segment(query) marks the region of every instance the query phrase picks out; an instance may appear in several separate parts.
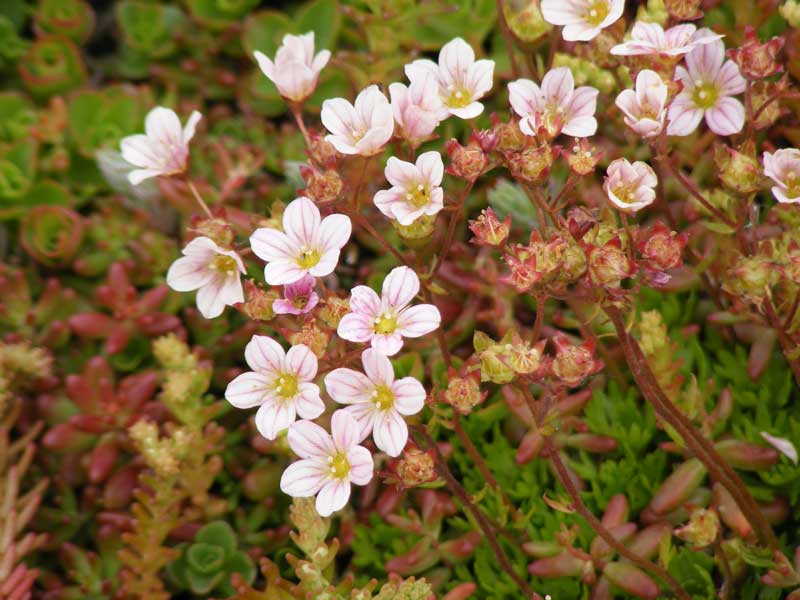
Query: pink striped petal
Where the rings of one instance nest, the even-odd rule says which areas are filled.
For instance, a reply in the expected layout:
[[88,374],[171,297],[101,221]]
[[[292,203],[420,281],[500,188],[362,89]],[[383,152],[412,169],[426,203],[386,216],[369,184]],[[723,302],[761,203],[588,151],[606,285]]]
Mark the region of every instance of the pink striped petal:
[[376,334],[372,334],[371,343],[372,348],[387,356],[392,356],[398,352],[403,347],[403,340],[402,335],[398,332],[382,335]]
[[374,325],[373,320],[375,319],[360,313],[350,313],[345,315],[339,323],[337,329],[338,336],[346,340],[354,342],[366,342],[371,340],[374,336],[373,327]]
[[299,394],[295,397],[294,402],[297,413],[302,419],[314,419],[320,416],[325,410],[325,405],[320,396],[320,391],[318,385],[311,383],[301,383],[299,386]]
[[376,385],[385,385],[390,386],[394,380],[394,370],[391,361],[384,354],[373,348],[364,351],[361,358],[365,373],[371,382]]
[[324,484],[317,495],[316,502],[316,510],[322,517],[327,517],[341,509],[346,505],[349,499],[351,490],[350,481],[345,481],[333,480]]
[[274,374],[282,370],[285,353],[281,345],[270,336],[254,335],[245,348],[245,359],[249,367],[255,372]]
[[389,455],[393,457],[399,456],[405,446],[408,439],[408,427],[400,414],[393,410],[388,410],[377,413],[372,433],[376,446]]
[[341,404],[350,404],[362,402],[368,402],[374,386],[367,376],[360,372],[346,368],[338,368],[327,374],[324,379],[327,392],[335,401]]
[[705,112],[705,119],[707,124],[712,131],[718,135],[731,135],[737,133],[742,129],[745,119],[745,111],[742,103],[735,99],[728,97],[718,99],[717,105]]
[[280,483],[281,490],[288,495],[295,497],[310,497],[317,493],[325,482],[328,474],[328,469],[325,464],[314,460],[300,460],[288,466],[282,475]]
[[300,381],[308,382],[313,380],[317,373],[318,363],[316,355],[312,352],[310,348],[303,344],[298,344],[290,348],[286,355],[284,363],[287,370],[297,375]]
[[434,305],[428,304],[421,304],[404,309],[398,316],[398,327],[397,332],[404,337],[419,337],[431,332],[438,328],[441,321],[441,317],[439,311]]
[[270,395],[267,391],[270,380],[262,374],[254,372],[245,372],[233,379],[226,387],[225,396],[226,400],[232,405],[237,408],[244,409],[248,409],[261,404]]
[[381,299],[375,291],[366,286],[361,285],[353,288],[351,294],[349,302],[350,310],[355,313],[361,313],[373,318],[378,315],[381,309]]
[[347,451],[347,457],[350,464],[350,480],[357,485],[366,485],[373,478],[374,462],[371,453],[365,448],[361,446],[357,446]]
[[388,301],[390,306],[399,310],[409,304],[417,294],[420,288],[419,278],[413,270],[406,266],[402,266],[393,269],[385,278],[382,287],[382,299]]
[[337,410],[333,415],[331,419],[331,433],[334,445],[338,451],[345,451],[359,443],[360,439],[360,429],[354,418],[346,410]]
[[309,459],[317,459],[324,462],[336,452],[331,437],[323,428],[309,420],[301,420],[292,424],[289,429],[287,436],[288,443],[293,452],[302,458]]
[[422,384],[416,379],[412,377],[405,377],[393,383],[391,387],[395,395],[395,401],[394,408],[401,414],[407,416],[415,414],[422,410],[424,406],[427,394]]

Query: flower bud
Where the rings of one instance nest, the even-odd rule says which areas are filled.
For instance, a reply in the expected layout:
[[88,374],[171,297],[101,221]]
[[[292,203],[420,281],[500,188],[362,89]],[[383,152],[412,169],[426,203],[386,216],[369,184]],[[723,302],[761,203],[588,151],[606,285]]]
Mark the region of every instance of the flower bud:
[[507,344],[499,344],[480,331],[476,331],[473,338],[473,342],[476,352],[480,358],[481,372],[481,381],[489,381],[499,384],[507,383],[513,380],[515,374],[513,368],[509,365],[509,361]]
[[527,148],[519,152],[507,152],[504,157],[507,163],[510,172],[513,178],[521,182],[529,184],[538,184],[544,182],[548,177],[554,158],[552,149],[548,144],[544,144],[536,147]]
[[477,141],[471,140],[467,146],[462,146],[454,138],[445,143],[445,149],[450,157],[451,163],[447,168],[447,172],[456,177],[462,178],[469,182],[474,182],[483,172],[488,164],[488,160],[484,152],[481,148]]
[[580,345],[572,345],[564,335],[556,335],[551,339],[556,346],[556,354],[551,367],[552,372],[561,382],[570,387],[575,387],[581,384],[584,379],[602,369],[604,363],[594,358],[594,342],[590,339]]
[[723,288],[731,294],[744,297],[752,301],[759,301],[764,298],[767,288],[776,284],[779,279],[779,270],[773,260],[761,255],[740,257],[735,266],[729,270],[728,275],[723,284]]
[[779,12],[788,23],[790,27],[796,28],[800,28],[800,1],[796,0],[788,0],[779,7]]
[[477,373],[473,372],[463,377],[451,377],[448,383],[448,387],[444,393],[444,401],[450,405],[458,412],[465,415],[471,413],[474,408],[485,400],[488,392],[482,392],[480,388]]
[[588,276],[591,283],[606,288],[615,289],[620,287],[623,279],[630,277],[636,272],[636,267],[629,259],[618,236],[606,242],[603,246],[594,246],[590,249],[588,257]]
[[269,321],[275,316],[272,308],[274,301],[280,297],[278,293],[272,290],[266,291],[261,288],[251,279],[245,280],[246,300],[242,307],[242,309],[249,318],[260,321]]
[[754,80],[766,78],[781,72],[783,68],[776,60],[777,55],[783,47],[785,42],[784,37],[774,37],[762,44],[753,26],[746,25],[744,35],[744,41],[741,47],[729,49],[726,54],[738,65],[742,75],[748,79]]
[[507,122],[501,122],[494,114],[492,118],[493,129],[497,136],[496,150],[500,152],[506,152],[519,151],[523,149],[527,142],[527,136],[519,129],[518,121],[514,120]]
[[716,511],[702,508],[697,508],[691,512],[689,522],[685,525],[675,530],[675,535],[692,545],[696,550],[710,546],[718,538],[720,531],[720,525],[719,518]]
[[337,164],[342,155],[335,149],[333,145],[326,141],[324,136],[317,132],[311,132],[309,135],[309,142],[308,153],[312,160],[321,165],[327,168],[332,168]]
[[530,287],[541,279],[542,275],[537,269],[536,255],[531,253],[529,248],[521,245],[517,244],[510,252],[504,255],[504,259],[509,268],[509,273],[504,275],[499,278],[501,282],[511,285],[520,293],[528,291]]
[[319,359],[325,355],[330,339],[330,332],[320,329],[319,325],[316,319],[311,319],[304,322],[300,330],[290,335],[288,339],[292,345],[305,344]]
[[341,320],[350,310],[348,300],[331,295],[328,295],[322,302],[317,312],[317,316],[322,320],[325,325],[335,330]]
[[510,233],[511,221],[511,214],[507,215],[505,219],[501,222],[492,208],[483,209],[476,220],[469,222],[469,228],[473,234],[472,243],[485,246],[500,246],[504,244]]
[[755,129],[760,130],[765,129],[771,126],[781,117],[783,110],[780,102],[773,101],[773,97],[782,95],[783,91],[787,84],[785,77],[777,82],[763,81],[759,81],[751,83],[751,98],[753,115],[754,115],[753,125]]
[[704,14],[699,8],[703,0],[664,0],[664,4],[670,16],[677,21],[699,20]]
[[230,248],[234,240],[235,235],[231,226],[224,218],[200,218],[198,217],[192,220],[191,228],[200,236],[207,237],[213,241],[219,246],[226,248]]
[[328,169],[324,171],[320,171],[312,167],[304,166],[300,169],[301,174],[307,186],[303,193],[318,204],[323,203],[331,203],[338,199],[342,191],[344,185],[342,179],[339,174],[335,169]]
[[723,144],[717,143],[714,147],[714,159],[721,182],[729,190],[742,195],[746,195],[757,191],[761,186],[761,166],[755,156],[755,150],[752,144],[743,145],[740,152]]
[[663,222],[659,221],[646,232],[639,231],[636,237],[638,238],[636,247],[646,262],[646,268],[653,271],[664,271],[682,266],[682,253],[688,241],[688,233],[679,234],[669,230]]
[[415,447],[408,447],[401,456],[395,467],[395,472],[401,485],[408,488],[417,486],[434,481],[436,478],[434,454],[433,450],[423,451]]

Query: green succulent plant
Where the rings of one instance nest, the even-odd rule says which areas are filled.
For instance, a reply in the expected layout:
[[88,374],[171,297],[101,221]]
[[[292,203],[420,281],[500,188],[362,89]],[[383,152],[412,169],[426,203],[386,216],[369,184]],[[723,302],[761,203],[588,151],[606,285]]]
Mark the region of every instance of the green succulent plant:
[[232,595],[236,592],[230,582],[231,574],[238,573],[249,584],[253,582],[256,574],[256,568],[251,558],[245,552],[238,549],[236,534],[229,524],[223,521],[214,521],[201,528],[197,533],[193,543],[181,545],[181,557],[168,565],[167,571],[175,586],[182,590],[187,590],[197,595],[205,595],[211,592],[228,595]]

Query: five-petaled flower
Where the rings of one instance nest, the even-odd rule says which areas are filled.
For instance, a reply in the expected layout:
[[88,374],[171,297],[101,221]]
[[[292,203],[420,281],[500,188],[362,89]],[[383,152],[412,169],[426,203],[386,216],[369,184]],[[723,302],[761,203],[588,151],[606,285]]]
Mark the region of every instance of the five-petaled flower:
[[243,409],[259,406],[255,420],[259,432],[266,438],[271,440],[295,421],[297,414],[306,419],[314,419],[324,412],[325,407],[320,397],[319,387],[313,383],[318,367],[317,358],[309,348],[302,344],[292,346],[286,353],[278,342],[268,336],[254,335],[245,348],[245,360],[252,370],[241,374],[228,384],[224,396],[233,406]]
[[562,36],[565,41],[589,41],[598,36],[602,30],[617,21],[623,15],[625,0],[541,0],[541,10],[544,20],[553,25],[563,26]]
[[656,136],[662,131],[665,123],[668,88],[659,75],[654,71],[646,69],[639,72],[637,76],[634,90],[627,89],[622,91],[617,97],[615,103],[624,114],[624,123],[643,138],[650,138]]
[[436,77],[431,73],[417,79],[407,86],[398,82],[389,85],[389,92],[395,120],[398,126],[398,135],[407,140],[414,148],[430,137],[440,122],[443,105],[438,93],[439,85]]
[[189,152],[189,143],[195,133],[196,126],[202,115],[196,111],[192,112],[185,126],[182,127],[178,116],[173,110],[160,106],[152,109],[145,118],[145,134],[137,134],[125,137],[119,142],[122,158],[136,168],[127,175],[131,184],[136,185],[151,177],[176,175],[186,171]]
[[183,256],[175,261],[170,267],[166,275],[167,284],[176,291],[184,292],[197,290],[196,299],[198,310],[207,319],[215,318],[223,312],[225,306],[245,302],[240,275],[247,273],[243,263],[237,252],[220,247],[208,237],[197,237],[190,241],[182,250]]
[[315,423],[305,420],[298,421],[289,428],[287,439],[290,447],[302,459],[288,466],[281,477],[280,486],[283,492],[294,497],[308,497],[316,495],[316,510],[324,518],[344,507],[350,497],[351,484],[366,485],[373,477],[374,464],[370,451],[359,445],[360,429],[354,418],[347,411],[339,410],[334,413],[331,420],[331,435]]
[[347,243],[351,233],[351,223],[349,217],[339,214],[333,214],[322,219],[318,208],[312,201],[303,196],[292,201],[284,210],[282,222],[284,232],[271,228],[259,228],[250,236],[250,244],[255,255],[267,262],[265,269],[265,280],[271,285],[284,285],[294,283],[309,274],[315,277],[320,277],[330,274],[337,265],[341,248]]
[[667,129],[667,134],[682,136],[690,134],[696,129],[704,115],[708,127],[717,135],[731,135],[740,131],[744,125],[745,113],[742,103],[731,96],[743,92],[746,86],[746,81],[741,75],[737,66],[732,60],[725,60],[725,49],[722,40],[715,40],[710,43],[695,47],[686,56],[687,69],[680,66],[676,68],[676,77],[683,84],[683,88],[670,105],[668,112],[669,123]]
[[767,152],[763,153],[764,172],[776,185],[770,188],[774,196],[780,203],[800,203],[800,150],[793,148],[784,148],[772,153]]
[[461,38],[455,38],[443,46],[438,57],[438,64],[428,59],[418,59],[405,66],[405,73],[411,83],[433,75],[438,84],[438,94],[443,106],[440,116],[442,120],[450,115],[465,119],[470,119],[482,114],[484,106],[479,101],[493,86],[494,61],[485,59],[475,61],[474,49]]
[[681,24],[673,26],[665,31],[660,24],[637,21],[631,29],[631,39],[625,42],[612,47],[610,51],[611,55],[628,56],[641,56],[652,55],[665,58],[676,59],[689,52],[696,47],[716,41],[724,37],[706,28],[699,30],[692,24]]
[[609,166],[604,184],[604,188],[610,201],[620,210],[627,213],[634,213],[652,203],[655,199],[656,194],[654,189],[657,184],[657,176],[651,167],[642,161],[631,163],[625,158],[615,159]]
[[350,312],[343,317],[338,326],[338,335],[346,340],[354,342],[370,342],[373,347],[389,357],[395,354],[403,347],[403,337],[416,338],[427,334],[439,327],[441,317],[437,308],[430,304],[409,305],[420,289],[419,278],[412,269],[402,266],[394,269],[387,275],[383,283],[381,296],[367,286],[357,286],[351,291],[350,302]]
[[314,31],[301,35],[286,34],[276,53],[274,62],[260,51],[255,51],[254,56],[262,72],[274,83],[282,97],[297,103],[302,102],[312,94],[316,88],[320,72],[328,62],[331,56],[330,50],[323,50],[315,55]]
[[542,133],[552,139],[561,133],[578,138],[593,136],[597,129],[597,122],[594,116],[596,105],[598,90],[587,85],[575,88],[573,75],[569,67],[561,67],[550,70],[544,77],[540,87],[529,79],[520,79],[509,83],[509,100],[513,109],[521,119],[519,125],[521,132],[533,137]]
[[416,414],[423,408],[426,395],[425,389],[419,381],[412,377],[405,377],[395,381],[394,371],[391,361],[377,350],[371,348],[362,353],[363,373],[347,368],[338,368],[329,373],[325,378],[325,386],[330,396],[338,403],[349,405],[344,409],[356,419],[360,428],[360,440],[365,439],[371,432],[376,445],[381,450],[394,457],[398,456],[405,447],[408,437],[408,428],[403,417]]
[[315,283],[315,278],[307,274],[295,282],[284,286],[284,298],[278,298],[273,302],[272,309],[275,314],[289,314],[298,315],[307,313],[314,309],[320,300],[319,295],[314,291]]
[[400,160],[395,157],[389,158],[384,172],[387,180],[394,186],[390,189],[378,191],[374,197],[375,206],[385,215],[396,220],[403,226],[411,225],[415,220],[424,215],[432,216],[442,210],[444,194],[441,185],[444,172],[444,165],[439,152],[429,151],[418,156],[416,164]]
[[322,123],[330,133],[324,139],[331,144],[342,154],[369,156],[379,153],[392,136],[394,125],[394,118],[391,105],[377,85],[370,85],[359,93],[353,104],[342,98],[324,100],[320,116]]

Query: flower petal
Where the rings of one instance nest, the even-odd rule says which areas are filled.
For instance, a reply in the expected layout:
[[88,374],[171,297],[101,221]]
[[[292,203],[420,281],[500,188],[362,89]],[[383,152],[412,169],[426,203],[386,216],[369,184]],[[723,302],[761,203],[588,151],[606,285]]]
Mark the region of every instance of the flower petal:
[[262,374],[250,371],[240,374],[227,385],[225,392],[225,397],[228,402],[235,407],[241,409],[248,409],[261,404],[267,396],[267,388],[269,381],[267,377]]
[[796,448],[790,440],[772,435],[763,431],[759,433],[768,443],[781,453],[790,459],[794,465],[798,465],[798,453]]
[[361,358],[365,373],[369,380],[375,385],[382,385],[391,386],[394,380],[394,369],[392,364],[386,355],[371,347],[363,352]]
[[351,290],[351,294],[349,302],[350,310],[355,313],[360,313],[372,318],[378,315],[381,309],[381,299],[376,292],[367,286],[360,285],[355,287]]
[[419,337],[431,332],[439,327],[441,320],[441,316],[436,306],[429,304],[421,304],[404,309],[398,316],[398,327],[397,332],[404,337]]
[[333,400],[341,404],[350,404],[369,401],[370,395],[374,388],[373,384],[365,374],[348,368],[337,368],[326,375],[324,379],[326,390]]
[[293,452],[302,458],[314,458],[324,461],[336,452],[331,437],[323,428],[309,420],[300,420],[291,425],[287,434],[287,440],[289,445]]
[[403,347],[403,339],[400,333],[395,332],[391,334],[373,334],[371,340],[371,346],[379,352],[387,356],[392,356],[398,352]]
[[325,410],[325,405],[320,396],[320,389],[316,384],[305,382],[299,384],[299,394],[295,397],[294,402],[297,413],[303,419],[314,419],[320,416]]
[[286,261],[294,259],[299,250],[292,243],[286,234],[276,229],[270,228],[258,228],[251,235],[249,239],[252,250],[258,257],[267,262],[282,260]]
[[735,99],[728,97],[724,97],[719,99],[713,108],[706,110],[705,115],[706,122],[711,130],[718,135],[731,135],[739,132],[743,128],[745,117],[745,111],[742,103]]
[[331,480],[324,484],[317,495],[315,507],[318,513],[323,517],[327,517],[341,509],[346,505],[349,499],[351,490],[350,482],[346,480]]
[[286,369],[297,375],[299,380],[304,382],[308,382],[313,380],[317,373],[318,365],[317,357],[307,345],[299,344],[291,347],[287,353],[284,362]]
[[347,457],[350,464],[350,480],[357,485],[365,485],[373,478],[374,462],[371,453],[367,449],[362,446],[356,446],[347,451]]
[[335,411],[331,419],[331,433],[334,445],[338,451],[345,451],[358,444],[360,440],[360,429],[354,418],[346,411],[342,409]]
[[394,408],[401,414],[407,416],[415,414],[423,409],[427,395],[424,386],[416,379],[412,377],[405,377],[393,383],[392,390],[395,395],[395,401]]
[[393,268],[385,278],[382,285],[382,299],[388,302],[390,306],[399,310],[408,305],[418,293],[420,288],[419,278],[411,268],[404,266]]
[[399,456],[406,444],[408,439],[408,427],[400,414],[393,410],[388,410],[377,413],[372,433],[376,446],[390,456],[394,457]]
[[268,440],[274,440],[280,432],[288,428],[296,420],[296,410],[294,404],[290,402],[281,402],[272,400],[268,401],[261,405],[256,414],[255,421],[256,426],[260,434]]
[[185,256],[174,261],[168,271],[166,277],[167,285],[172,289],[179,292],[184,292],[193,291],[206,285],[216,276],[215,272],[208,268],[208,261],[192,256]]
[[275,340],[268,336],[254,335],[245,347],[245,359],[249,367],[254,371],[267,374],[276,374],[282,370],[285,353],[281,345]]
[[350,218],[345,215],[339,214],[333,214],[324,218],[319,227],[317,234],[317,242],[321,248],[326,251],[335,250],[340,250],[348,241],[351,235],[352,227]]
[[320,489],[327,479],[328,470],[324,464],[314,460],[306,460],[297,461],[287,467],[281,477],[280,483],[280,487],[283,492],[293,497],[309,497],[315,495]]
[[314,248],[318,228],[321,222],[320,212],[316,205],[309,199],[305,197],[299,197],[291,202],[284,211],[282,221],[284,231],[293,246],[299,249],[308,248]]
[[337,329],[338,336],[346,340],[354,342],[366,342],[371,340],[374,335],[373,329],[374,323],[374,319],[362,313],[350,313],[345,315],[339,323]]

